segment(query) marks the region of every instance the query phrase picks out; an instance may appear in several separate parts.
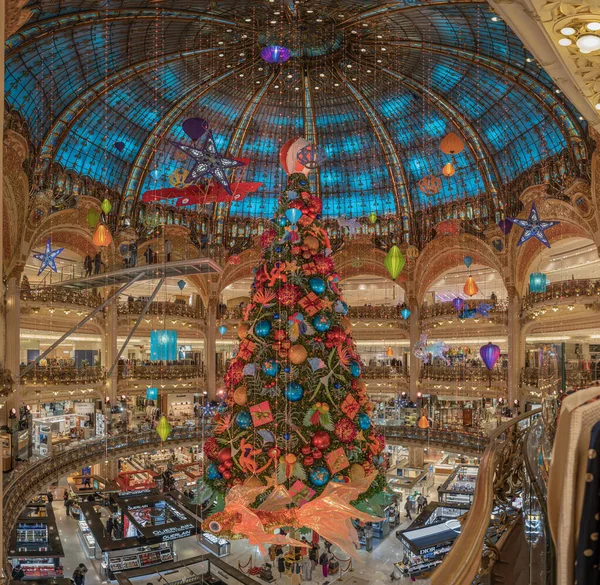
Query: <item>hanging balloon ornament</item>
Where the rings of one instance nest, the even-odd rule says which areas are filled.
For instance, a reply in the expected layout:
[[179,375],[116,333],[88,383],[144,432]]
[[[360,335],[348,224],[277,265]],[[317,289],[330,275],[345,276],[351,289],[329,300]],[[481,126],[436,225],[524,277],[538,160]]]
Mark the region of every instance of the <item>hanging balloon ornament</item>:
[[455,309],[460,312],[463,309],[464,305],[464,300],[459,297],[455,297],[457,298],[453,299],[452,303]]
[[123,152],[123,151],[125,147],[125,143],[121,141],[119,141],[114,144],[114,145],[117,150],[119,153]]
[[431,197],[435,195],[440,192],[442,186],[441,179],[434,175],[426,175],[420,179],[417,183],[419,190],[427,196]]
[[194,118],[187,118],[182,124],[182,128],[185,133],[192,141],[196,141],[203,136],[208,129],[208,122],[201,118]]
[[286,173],[288,175],[298,172],[308,176],[312,169],[306,166],[299,161],[299,155],[302,150],[312,145],[305,139],[301,137],[289,140],[282,146],[280,152],[280,162]]
[[100,247],[108,247],[112,242],[112,236],[108,228],[104,223],[100,223],[97,227],[95,232],[93,236],[93,242],[95,246]]
[[411,311],[406,307],[404,307],[401,311],[401,315],[402,317],[405,321],[410,317],[411,313]]
[[218,330],[221,336],[223,336],[227,331],[227,327],[223,325],[219,326]]
[[464,144],[458,135],[454,132],[449,132],[442,140],[440,144],[440,148],[443,153],[453,156],[458,154],[464,150]]
[[393,357],[394,355],[394,351],[392,347],[390,346],[388,346],[386,353],[387,357]]
[[89,226],[89,227],[93,229],[98,223],[100,216],[99,212],[94,208],[90,208],[87,213],[86,216],[86,220]]
[[558,221],[544,221],[540,219],[536,206],[534,201],[532,205],[529,216],[527,220],[516,218],[510,218],[509,220],[517,226],[522,228],[523,232],[517,244],[519,246],[526,242],[531,238],[534,237],[547,247],[550,248],[550,244],[545,234],[545,230],[549,229],[554,226],[561,223]]
[[478,287],[474,280],[472,276],[469,275],[463,289],[465,294],[469,296],[473,296],[477,294],[479,291]]
[[299,209],[290,207],[286,212],[286,217],[290,222],[293,225],[295,225],[301,217],[302,213]]
[[187,283],[186,282],[186,281],[182,279],[178,281],[177,284],[181,292],[185,288]]
[[314,170],[324,162],[326,158],[325,153],[314,144],[307,145],[299,151],[297,157],[298,162],[308,169],[310,170]]
[[167,419],[166,416],[162,415],[157,425],[156,430],[157,433],[163,442],[167,440],[171,433],[172,428]]
[[473,258],[470,256],[465,256],[463,260],[464,263],[467,268],[469,268],[472,264],[473,262]]
[[377,212],[373,211],[369,214],[369,220],[371,224],[372,224],[376,223],[378,218],[376,213]]
[[504,235],[508,235],[510,232],[512,228],[513,224],[511,220],[509,219],[503,219],[498,222],[498,227],[500,228]]
[[113,207],[111,203],[108,199],[105,198],[102,203],[101,206],[102,211],[107,215],[109,214]]
[[491,387],[491,379],[492,375],[491,372],[494,366],[497,362],[499,358],[500,354],[500,347],[490,342],[480,348],[480,355],[489,372],[489,387]]
[[447,177],[451,177],[454,175],[456,171],[454,166],[450,161],[443,166],[442,171],[443,175]]
[[417,423],[418,428],[423,429],[428,429],[430,426],[429,422],[426,415],[426,411],[424,409],[422,415]]
[[545,293],[547,289],[547,276],[543,273],[532,273],[530,276],[530,293]]
[[394,279],[395,281],[401,272],[405,265],[405,259],[402,253],[398,247],[394,245],[388,252],[385,259],[384,264],[393,281]]

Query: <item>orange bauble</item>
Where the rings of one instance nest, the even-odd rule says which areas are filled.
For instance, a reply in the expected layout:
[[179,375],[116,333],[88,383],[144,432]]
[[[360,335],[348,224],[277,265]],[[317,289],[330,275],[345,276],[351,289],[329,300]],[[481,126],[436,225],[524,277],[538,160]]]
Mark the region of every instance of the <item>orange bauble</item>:
[[97,228],[93,236],[93,243],[98,247],[105,247],[109,246],[112,242],[112,236],[109,230],[105,224],[100,223]]
[[352,326],[350,319],[346,317],[342,318],[340,323],[344,330],[346,334],[349,334],[351,330]]
[[418,427],[422,429],[426,429],[429,428],[429,422],[426,416],[424,415],[422,415],[419,420],[417,424]]
[[318,239],[314,236],[309,235],[305,237],[303,243],[307,246],[309,250],[315,252],[317,251],[319,247],[319,243]]
[[304,363],[308,356],[307,351],[304,346],[297,344],[299,345],[293,345],[289,350],[289,359],[293,364],[298,365]]
[[238,405],[242,406],[247,403],[247,390],[245,386],[240,386],[234,391],[233,398],[234,402]]
[[478,287],[474,280],[472,276],[469,276],[464,286],[464,293],[468,295],[468,296],[472,296],[476,295],[479,291]]
[[247,337],[249,330],[249,325],[245,323],[240,323],[237,329],[237,333],[240,339],[244,339]]

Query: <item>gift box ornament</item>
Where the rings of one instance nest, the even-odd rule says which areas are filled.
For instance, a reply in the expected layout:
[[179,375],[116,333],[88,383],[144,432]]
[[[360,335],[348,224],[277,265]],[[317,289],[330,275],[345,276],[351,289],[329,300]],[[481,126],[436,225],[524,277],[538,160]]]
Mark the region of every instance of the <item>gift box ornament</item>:
[[289,493],[292,498],[293,503],[298,507],[302,506],[312,499],[316,493],[315,491],[298,479],[289,489]]
[[246,338],[240,343],[238,351],[238,357],[243,360],[247,361],[251,358],[255,348],[256,348],[256,343]]
[[330,452],[325,455],[325,460],[332,474],[338,473],[340,471],[346,468],[350,465],[347,457],[343,448],[340,447]]
[[347,394],[341,404],[341,410],[349,419],[353,420],[358,412],[360,406],[359,404],[352,394]]
[[321,300],[315,293],[311,292],[299,301],[300,306],[311,316],[315,315],[322,308],[322,304]]
[[264,401],[260,403],[252,406],[249,409],[252,419],[255,428],[262,425],[267,424],[273,421],[273,417],[269,402],[268,401]]
[[308,275],[314,275],[318,274],[318,270],[315,264],[311,261],[312,262],[306,262],[302,267],[303,272]]

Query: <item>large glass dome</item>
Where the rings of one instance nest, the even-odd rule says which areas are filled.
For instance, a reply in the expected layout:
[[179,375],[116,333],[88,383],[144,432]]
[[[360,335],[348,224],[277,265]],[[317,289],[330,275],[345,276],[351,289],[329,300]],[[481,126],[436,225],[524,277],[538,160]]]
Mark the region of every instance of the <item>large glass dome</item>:
[[[243,178],[264,183],[257,193],[230,205],[231,215],[270,217],[285,178],[279,162],[279,148],[290,138],[300,135],[317,144],[328,157],[311,180],[324,200],[324,214],[330,217],[396,214],[406,220],[425,207],[467,198],[484,198],[493,207],[503,207],[505,188],[538,163],[563,157],[574,170],[587,158],[579,116],[507,26],[484,3],[466,2],[323,0],[296,3],[289,0],[176,0],[40,0],[35,17],[7,43],[6,100],[24,118],[39,154],[35,171],[37,184],[42,188],[55,166],[101,183],[121,197],[121,215],[132,216],[145,190],[172,186],[192,164],[173,143],[190,141],[182,129],[182,122],[191,116],[207,119],[221,153],[250,159]],[[286,63],[271,65],[261,59],[260,51],[270,42],[288,47],[292,55]],[[441,151],[440,140],[453,131],[466,147],[454,157]],[[439,177],[439,192],[427,193],[418,185],[422,178]],[[456,173],[445,177],[441,168],[452,161]]]

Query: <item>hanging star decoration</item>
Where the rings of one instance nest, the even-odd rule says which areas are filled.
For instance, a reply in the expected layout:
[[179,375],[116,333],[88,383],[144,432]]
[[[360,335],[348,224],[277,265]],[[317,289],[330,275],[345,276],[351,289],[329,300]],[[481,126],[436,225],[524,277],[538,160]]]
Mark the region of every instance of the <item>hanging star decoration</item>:
[[526,220],[515,218],[509,218],[511,222],[523,229],[523,232],[517,244],[518,247],[533,237],[537,238],[544,245],[549,248],[551,247],[544,231],[560,223],[559,221],[542,221],[539,216],[534,202],[532,205],[528,219]]
[[245,165],[244,162],[231,158],[221,156],[217,150],[214,138],[211,131],[209,132],[202,148],[200,149],[180,143],[173,143],[174,145],[193,159],[195,163],[194,167],[186,178],[187,183],[197,183],[199,179],[206,176],[210,176],[231,196],[233,195],[226,172],[231,169],[237,168]]
[[32,256],[36,259],[41,261],[41,265],[38,273],[38,277],[48,266],[53,272],[57,273],[57,269],[55,261],[58,256],[60,255],[64,248],[59,248],[52,250],[51,246],[51,242],[50,238],[47,239],[45,250],[43,253],[35,254]]

